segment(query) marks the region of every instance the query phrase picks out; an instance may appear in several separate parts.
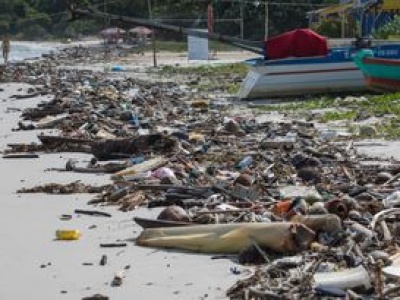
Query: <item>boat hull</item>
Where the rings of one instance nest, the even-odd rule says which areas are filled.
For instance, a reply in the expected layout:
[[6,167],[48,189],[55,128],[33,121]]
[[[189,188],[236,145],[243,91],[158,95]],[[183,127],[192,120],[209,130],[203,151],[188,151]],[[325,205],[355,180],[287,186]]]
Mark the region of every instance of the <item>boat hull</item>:
[[389,79],[381,78],[366,77],[366,81],[368,88],[374,91],[383,92],[387,91],[389,92],[393,92],[400,91],[400,79],[398,80]]
[[356,64],[357,64],[364,74],[367,87],[372,90],[377,91],[400,91],[400,59],[389,59],[377,58],[373,57],[372,51],[363,50],[358,53],[354,59]]
[[268,97],[280,97],[313,94],[317,94],[352,91],[361,91],[367,89],[362,72],[351,61],[346,63],[330,64],[315,64],[296,66],[295,68],[291,66],[277,67],[269,67],[251,68],[243,82],[237,97],[243,99],[259,98]]
[[[358,50],[353,48],[336,48],[331,50],[327,56],[311,57],[301,58],[295,57],[276,60],[266,60],[262,58],[249,60],[246,62],[249,66],[249,71],[241,86],[237,96],[242,99],[294,96],[313,94],[352,92],[363,91],[367,89],[367,85],[364,79],[363,73],[355,63],[353,59]],[[371,50],[374,56],[386,59],[400,59],[400,44],[385,44],[372,47]]]

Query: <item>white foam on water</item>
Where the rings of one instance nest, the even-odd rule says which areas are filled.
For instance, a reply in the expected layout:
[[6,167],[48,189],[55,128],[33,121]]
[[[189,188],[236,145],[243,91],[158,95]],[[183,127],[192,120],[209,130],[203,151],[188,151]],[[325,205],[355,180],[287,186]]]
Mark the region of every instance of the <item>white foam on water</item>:
[[[11,47],[9,55],[9,61],[14,62],[23,60],[28,59],[40,58],[44,54],[49,53],[52,51],[56,51],[57,47],[49,45],[44,45],[39,43],[29,42],[15,42],[11,41]],[[1,54],[0,56],[0,62],[4,62]]]

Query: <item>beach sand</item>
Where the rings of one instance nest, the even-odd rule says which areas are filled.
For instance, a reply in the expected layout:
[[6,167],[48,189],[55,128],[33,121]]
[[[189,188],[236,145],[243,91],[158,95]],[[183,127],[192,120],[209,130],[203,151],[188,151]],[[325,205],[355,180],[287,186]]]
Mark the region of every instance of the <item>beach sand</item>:
[[[63,168],[69,158],[90,159],[90,155],[71,153],[58,153],[54,154],[41,154],[39,159],[0,159],[1,180],[0,259],[1,280],[0,289],[0,299],[38,299],[43,300],[66,299],[77,299],[99,293],[118,300],[149,299],[225,299],[226,290],[239,279],[248,275],[245,268],[229,258],[213,260],[211,255],[204,255],[173,251],[142,248],[133,244],[141,229],[133,220],[134,216],[155,217],[161,209],[141,209],[125,213],[118,211],[116,207],[92,207],[85,203],[94,196],[82,194],[68,195],[16,194],[17,189],[48,183],[69,183],[80,179],[85,183],[100,185],[110,182],[108,175],[100,175],[45,171],[49,168]],[[11,132],[16,126],[22,109],[35,106],[42,101],[48,101],[52,96],[16,100],[9,97],[16,94],[25,94],[29,85],[18,83],[0,85],[0,114],[1,122],[0,137],[0,147],[3,151],[9,143],[23,143],[36,142],[40,130]],[[400,155],[397,150],[399,141],[382,146],[359,148],[373,155],[388,155],[400,159]],[[79,229],[83,236],[77,241],[55,241],[55,232],[59,229]],[[98,209],[112,214],[112,218],[74,215],[74,209]],[[172,57],[166,54],[160,63],[183,64],[186,59],[178,55]],[[115,273],[123,271],[125,276],[121,287],[110,287],[111,282]],[[127,242],[127,246],[123,248],[101,248],[99,244],[117,241]],[[152,58],[150,53],[141,58],[143,66],[151,66]],[[108,263],[104,266],[99,265],[102,255],[107,255]],[[62,214],[72,215],[72,219],[68,221],[59,220]],[[243,272],[239,275],[234,275],[231,271],[232,266]]]
[[[134,216],[154,217],[159,213],[159,209],[141,209],[131,212],[124,213],[111,206],[104,208],[89,206],[85,203],[94,196],[83,194],[66,195],[16,194],[17,189],[49,183],[69,183],[77,180],[98,185],[110,182],[108,175],[77,174],[64,172],[45,171],[49,168],[63,168],[69,158],[90,159],[90,155],[71,153],[58,153],[54,154],[41,154],[39,159],[0,159],[1,183],[0,254],[0,266],[2,282],[0,286],[0,299],[39,299],[43,300],[66,299],[77,299],[99,293],[119,300],[130,299],[225,299],[225,291],[243,275],[234,275],[229,269],[233,267],[246,270],[230,259],[211,260],[212,255],[203,255],[180,252],[142,248],[134,245],[134,239],[142,230],[133,220]],[[52,96],[16,100],[9,97],[16,94],[25,94],[29,85],[18,83],[0,84],[1,151],[10,143],[23,143],[38,142],[37,135],[43,130],[12,132],[17,126],[22,109],[35,106],[42,101],[48,101]],[[55,232],[59,229],[78,229],[83,233],[79,241],[55,241]],[[100,209],[112,214],[112,218],[74,215],[74,209]],[[121,287],[111,287],[110,285],[115,273],[124,271],[125,277]],[[128,247],[120,248],[101,248],[99,244],[117,241],[126,241]],[[102,255],[107,255],[108,261],[106,266],[98,265]],[[64,213],[74,216],[68,221],[59,220]]]

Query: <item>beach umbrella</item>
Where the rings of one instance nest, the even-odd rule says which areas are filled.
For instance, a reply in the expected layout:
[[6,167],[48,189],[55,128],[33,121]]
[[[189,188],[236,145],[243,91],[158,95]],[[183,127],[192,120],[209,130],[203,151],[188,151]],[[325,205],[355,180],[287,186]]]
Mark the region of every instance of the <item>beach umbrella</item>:
[[105,36],[113,36],[117,35],[124,34],[126,31],[120,28],[116,27],[110,27],[112,28],[107,28],[101,31],[100,34],[100,35]]
[[134,33],[142,35],[148,35],[152,33],[152,30],[142,26],[139,26],[135,27],[129,30],[129,33]]

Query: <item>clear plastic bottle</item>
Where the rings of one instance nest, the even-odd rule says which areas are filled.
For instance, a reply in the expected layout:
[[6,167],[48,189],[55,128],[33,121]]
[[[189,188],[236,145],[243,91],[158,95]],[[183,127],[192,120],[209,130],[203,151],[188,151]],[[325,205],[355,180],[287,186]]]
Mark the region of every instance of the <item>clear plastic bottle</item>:
[[252,156],[248,156],[244,157],[239,163],[237,163],[236,167],[241,170],[246,169],[248,167],[252,164],[253,160]]

